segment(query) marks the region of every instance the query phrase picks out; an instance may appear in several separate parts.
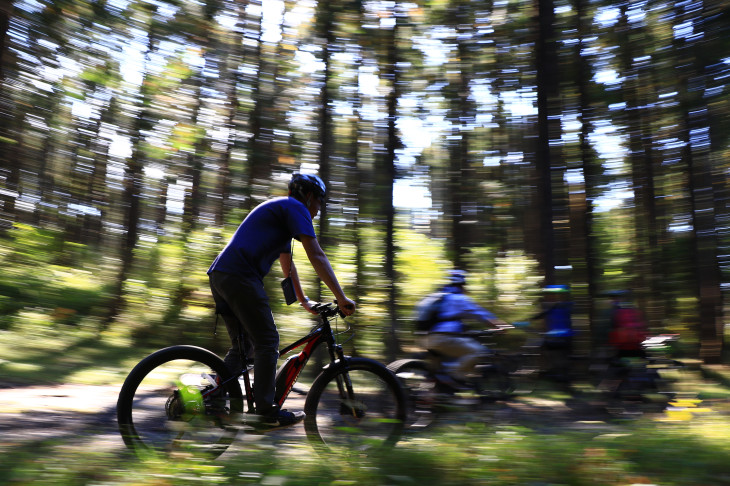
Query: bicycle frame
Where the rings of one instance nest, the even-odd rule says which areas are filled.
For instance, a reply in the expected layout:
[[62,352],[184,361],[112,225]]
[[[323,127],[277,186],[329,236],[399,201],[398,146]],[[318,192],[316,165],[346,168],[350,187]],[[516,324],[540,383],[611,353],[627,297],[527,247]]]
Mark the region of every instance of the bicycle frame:
[[[324,306],[318,310],[322,320],[322,324],[313,330],[307,335],[280,350],[279,355],[284,356],[303,346],[305,347],[297,354],[289,357],[277,373],[277,384],[275,402],[279,407],[283,406],[299,376],[314,352],[320,345],[326,344],[331,364],[339,360],[344,360],[345,356],[341,345],[336,344],[335,336],[330,323],[330,318],[336,316],[338,311],[328,306]],[[246,398],[248,413],[252,413],[255,409],[253,389],[248,371],[250,369],[247,365],[240,374],[230,379],[236,379],[242,375],[244,384],[244,394]],[[345,397],[345,388],[351,396],[352,392],[351,384],[338,382],[338,386],[341,396]],[[244,363],[250,362],[246,357],[241,340],[239,339],[239,349]],[[283,383],[278,382],[283,375]]]
[[281,390],[277,387],[275,399],[275,403],[281,407],[287,398],[302,371],[308,362],[314,351],[322,344],[326,344],[331,364],[339,359],[344,359],[344,353],[341,346],[336,344],[333,332],[328,318],[323,316],[323,324],[306,336],[287,346],[280,351],[281,357],[304,345],[304,349],[297,354],[289,357],[280,369],[279,374],[283,376],[285,387]]

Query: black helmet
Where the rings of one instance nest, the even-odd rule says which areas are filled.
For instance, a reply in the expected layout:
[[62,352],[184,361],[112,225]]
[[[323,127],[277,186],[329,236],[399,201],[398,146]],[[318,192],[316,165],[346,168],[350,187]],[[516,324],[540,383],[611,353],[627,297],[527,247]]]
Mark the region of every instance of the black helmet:
[[303,201],[305,198],[306,193],[310,192],[320,199],[324,199],[326,195],[326,188],[324,182],[317,176],[313,174],[308,174],[294,173],[289,183],[288,187],[290,195],[291,195]]

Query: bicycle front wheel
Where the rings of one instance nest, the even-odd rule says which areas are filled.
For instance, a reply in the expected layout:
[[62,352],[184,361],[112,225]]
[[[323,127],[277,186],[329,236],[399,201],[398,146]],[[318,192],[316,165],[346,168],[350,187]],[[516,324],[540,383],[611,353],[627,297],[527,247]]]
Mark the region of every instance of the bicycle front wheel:
[[234,439],[238,430],[232,418],[243,411],[243,402],[241,389],[237,379],[231,377],[223,361],[215,354],[205,349],[192,346],[174,346],[157,351],[145,358],[130,372],[121,389],[117,404],[117,419],[120,432],[126,445],[137,453],[152,452],[178,453],[216,457],[222,453]]
[[475,378],[475,388],[480,397],[484,400],[489,401],[505,399],[511,396],[515,389],[515,386],[507,370],[501,365],[492,363],[488,364],[478,365],[476,369],[478,374]]
[[308,437],[318,448],[328,450],[343,448],[365,451],[393,445],[400,439],[407,414],[405,394],[395,375],[384,366],[376,361],[364,358],[349,358],[342,362],[332,365],[321,373],[312,385],[305,404],[305,429]]
[[408,407],[407,427],[414,430],[423,429],[431,425],[436,419],[436,411],[439,401],[439,393],[436,380],[425,361],[418,359],[402,359],[389,364],[388,368],[398,377],[406,388]]

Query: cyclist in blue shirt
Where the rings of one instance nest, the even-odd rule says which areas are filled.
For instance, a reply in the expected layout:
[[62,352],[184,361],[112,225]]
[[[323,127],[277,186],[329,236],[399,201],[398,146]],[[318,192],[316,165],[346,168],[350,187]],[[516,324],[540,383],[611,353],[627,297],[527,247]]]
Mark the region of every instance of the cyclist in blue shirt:
[[483,324],[487,324],[497,328],[511,328],[512,326],[500,319],[496,315],[482,307],[466,294],[466,272],[459,270],[450,270],[448,278],[448,283],[440,290],[445,294],[440,305],[436,322],[425,337],[423,343],[425,348],[435,351],[441,355],[454,360],[455,365],[448,373],[455,378],[464,381],[474,368],[489,352],[479,341],[463,334],[465,330],[464,320],[475,320]]
[[306,310],[312,312],[309,301],[303,292],[292,256],[292,238],[300,241],[317,275],[333,293],[340,309],[346,316],[355,312],[355,303],[345,296],[327,257],[318,243],[312,221],[324,203],[326,191],[323,181],[315,175],[295,173],[289,183],[289,196],[274,198],[259,205],[244,219],[229,242],[212,264],[208,271],[211,289],[218,311],[222,314],[232,345],[223,361],[233,373],[239,374],[243,366],[239,350],[239,339],[243,339],[241,345],[248,355],[253,351],[255,380],[253,385],[256,411],[262,423],[270,427],[293,425],[304,418],[304,413],[281,410],[274,404],[275,382],[279,344],[279,335],[262,281],[278,258],[284,276],[290,276],[296,298]]
[[570,301],[570,287],[566,285],[548,285],[543,289],[544,299],[542,304],[543,310],[532,319],[543,319],[545,324],[545,337],[543,345],[543,350],[547,363],[548,369],[544,371],[546,376],[557,381],[569,381],[570,357],[572,353],[574,332],[571,316],[574,302]]

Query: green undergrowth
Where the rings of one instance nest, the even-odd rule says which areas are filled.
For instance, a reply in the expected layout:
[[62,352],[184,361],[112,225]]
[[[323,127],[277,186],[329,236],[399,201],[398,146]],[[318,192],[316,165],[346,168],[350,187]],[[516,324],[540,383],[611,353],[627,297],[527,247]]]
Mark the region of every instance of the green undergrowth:
[[243,439],[217,460],[196,460],[182,457],[140,459],[124,451],[100,452],[78,443],[46,442],[5,449],[0,484],[139,485],[236,484],[293,486],[298,485],[407,485],[426,484],[471,485],[604,485],[653,484],[657,485],[726,484],[730,481],[727,465],[730,458],[730,429],[727,417],[717,414],[686,421],[666,422],[644,419],[599,431],[565,431],[546,434],[522,427],[497,426],[481,423],[454,425],[411,437],[384,453],[365,457],[355,453],[323,456],[314,452],[306,442],[277,443],[266,437],[253,442]]

